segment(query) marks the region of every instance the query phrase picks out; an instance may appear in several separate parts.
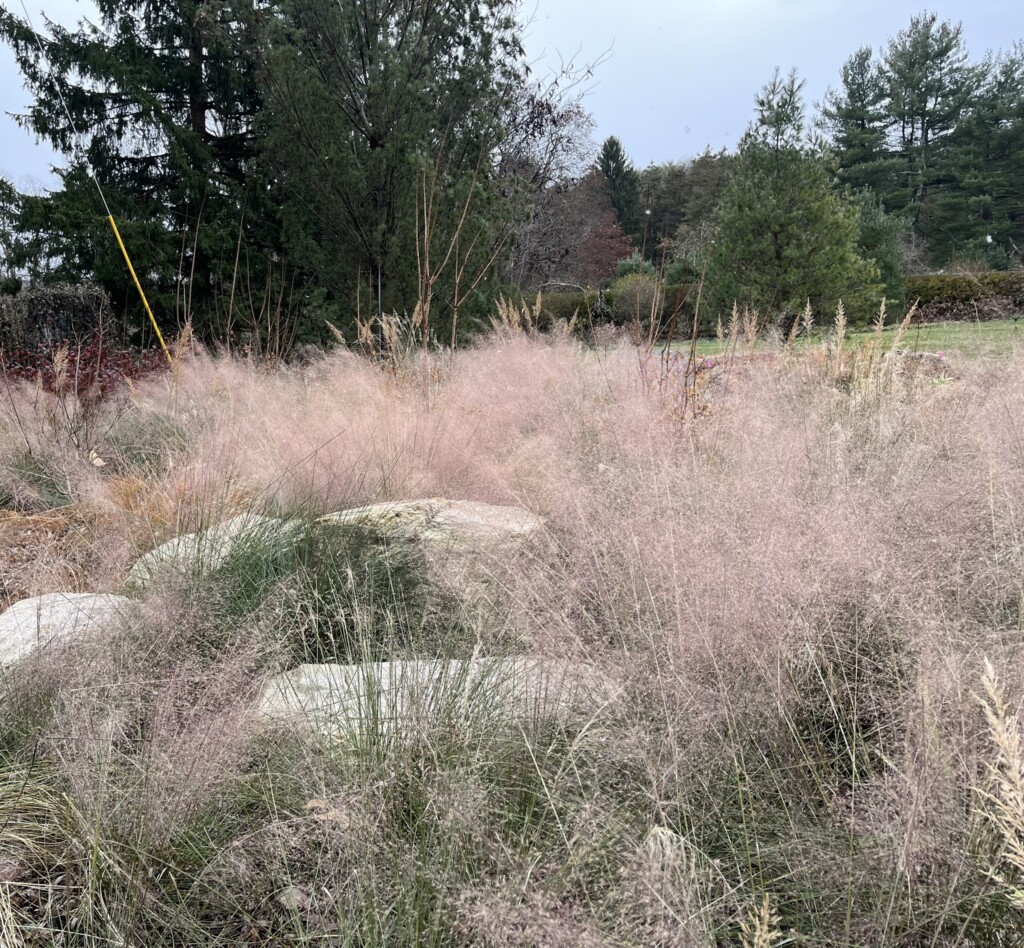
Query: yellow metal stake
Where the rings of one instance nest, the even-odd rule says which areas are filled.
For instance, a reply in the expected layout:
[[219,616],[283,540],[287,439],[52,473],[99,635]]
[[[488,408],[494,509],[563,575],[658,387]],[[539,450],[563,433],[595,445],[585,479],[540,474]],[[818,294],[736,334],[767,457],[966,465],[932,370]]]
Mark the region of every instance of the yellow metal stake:
[[[100,183],[93,170],[89,166],[87,159],[83,152],[82,156],[89,174],[95,184],[109,221],[130,273],[161,347],[169,363],[173,364],[173,360],[161,333],[122,239]],[[20,0],[25,17],[25,21],[34,36],[40,56],[40,62],[46,59],[46,53],[39,34],[35,32],[25,0]],[[56,89],[70,126],[76,137],[79,133],[60,86],[58,83]],[[80,152],[80,148],[74,148],[74,152]]]
[[174,363],[151,309],[120,234],[112,213],[108,218],[130,273],[162,349],[169,362]]

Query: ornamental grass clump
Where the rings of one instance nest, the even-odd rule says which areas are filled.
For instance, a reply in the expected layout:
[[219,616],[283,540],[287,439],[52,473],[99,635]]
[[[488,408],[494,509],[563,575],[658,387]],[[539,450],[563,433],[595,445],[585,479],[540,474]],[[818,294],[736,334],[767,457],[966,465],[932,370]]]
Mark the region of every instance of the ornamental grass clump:
[[[736,311],[726,353],[700,369],[699,410],[680,411],[678,392],[628,346],[584,347],[570,337],[503,329],[469,350],[408,353],[400,368],[343,350],[301,367],[191,354],[169,375],[140,381],[93,462],[50,433],[44,407],[21,389],[0,405],[3,481],[34,498],[17,445],[52,460],[63,496],[59,510],[3,512],[0,537],[48,523],[38,563],[18,565],[14,598],[75,588],[130,592],[124,625],[4,670],[0,692],[0,938],[25,944],[656,945],[1009,945],[1021,942],[1017,717],[1024,690],[1024,461],[1022,356],[971,360],[944,343],[947,381],[938,386],[878,325],[867,344],[834,320],[820,336],[806,313],[793,343],[754,348],[758,317]],[[605,696],[574,715],[511,716],[486,688],[467,698],[467,666],[454,664],[418,713],[398,725],[368,704],[363,727],[300,731],[256,713],[271,677],[305,663],[355,664],[372,681],[371,660],[550,660],[606,682]],[[425,545],[371,529],[336,529],[324,515],[369,503],[432,497],[525,507],[544,523],[532,535],[475,549]],[[170,541],[258,515],[275,527],[135,588],[124,582],[134,561]]]

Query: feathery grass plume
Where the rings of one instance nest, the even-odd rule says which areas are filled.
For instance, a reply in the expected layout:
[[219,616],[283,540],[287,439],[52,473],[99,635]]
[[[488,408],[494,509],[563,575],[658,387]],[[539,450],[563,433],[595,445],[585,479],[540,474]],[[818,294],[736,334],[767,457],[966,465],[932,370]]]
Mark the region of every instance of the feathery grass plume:
[[715,336],[719,343],[723,343],[725,336],[725,332],[722,321],[721,314],[719,314],[716,319],[716,323]]
[[806,320],[807,315],[810,308],[810,301],[808,300],[801,317],[794,319],[787,337],[786,344],[787,348],[793,348],[802,327],[802,323]]
[[66,394],[67,389],[69,364],[70,358],[69,347],[67,343],[62,343],[53,354],[52,361],[53,391],[59,397]]
[[426,332],[426,307],[423,300],[418,300],[415,305],[410,319],[410,323],[413,329],[418,332],[422,331]]
[[187,355],[195,356],[196,348],[191,318],[188,317],[177,336],[172,342],[170,347],[172,377],[176,380],[180,378],[181,366],[183,361]]
[[809,298],[801,316],[801,320],[805,337],[809,343],[814,325],[814,315]]
[[990,876],[1000,886],[1010,903],[1024,913],[1024,752],[1019,715],[1010,711],[1004,689],[990,661],[986,658],[982,678],[983,695],[979,699],[986,719],[988,734],[995,757],[988,767],[988,784],[977,791],[981,804],[981,814],[994,829],[1000,844],[996,865],[989,869]]
[[875,318],[872,323],[872,335],[870,339],[861,344],[857,364],[854,370],[854,377],[866,377],[875,371],[876,364],[883,356],[885,323],[886,315],[886,302],[884,297]]
[[841,352],[843,347],[846,336],[847,323],[844,303],[841,299],[837,305],[834,321],[833,330],[833,342],[837,352]]
[[[826,340],[828,372],[833,385],[843,379],[848,381],[847,360],[844,345],[846,337],[847,322],[844,303],[841,299],[837,305],[832,328],[831,338]],[[858,354],[855,352],[853,359],[854,367],[858,362]]]
[[751,908],[748,915],[740,921],[743,948],[774,948],[784,942],[784,935],[779,928],[780,920],[778,915],[772,907],[769,896],[765,894],[762,901]]
[[196,343],[191,318],[186,320],[176,338],[173,340],[171,348],[172,359],[179,363],[186,355],[196,355]]
[[[397,355],[401,348],[401,342],[403,334],[403,321],[395,314],[384,314],[377,319],[381,332],[383,344],[388,352]],[[418,328],[417,317],[422,323],[422,314],[418,309],[414,314],[408,330],[409,347],[415,346],[414,329]]]
[[759,331],[760,315],[757,310],[749,307],[745,307],[742,316],[742,332],[744,341],[749,351],[756,343]]
[[878,312],[873,322],[873,328],[876,338],[880,340],[885,328],[886,314],[886,301],[884,297],[880,304]]
[[362,319],[358,313],[355,317],[357,332],[357,343],[369,351],[376,351],[377,341],[374,331],[375,316],[370,315]]
[[914,318],[917,312],[917,303],[915,302],[908,310],[904,318],[899,325],[892,344],[892,350],[895,352],[902,344],[908,332]]
[[733,346],[738,345],[739,339],[738,331],[741,319],[738,305],[735,301],[730,312],[728,331],[728,338],[733,341]]
[[[336,343],[343,346],[347,345],[347,342],[343,332],[328,319],[324,319],[324,322],[328,330]],[[361,324],[357,319],[357,326],[359,327],[360,337],[362,337]]]
[[533,304],[521,299],[518,303],[503,295],[499,296],[495,303],[496,315],[492,316],[490,320],[492,328],[496,333],[511,334],[532,334],[540,319],[543,303],[543,294],[539,290]]

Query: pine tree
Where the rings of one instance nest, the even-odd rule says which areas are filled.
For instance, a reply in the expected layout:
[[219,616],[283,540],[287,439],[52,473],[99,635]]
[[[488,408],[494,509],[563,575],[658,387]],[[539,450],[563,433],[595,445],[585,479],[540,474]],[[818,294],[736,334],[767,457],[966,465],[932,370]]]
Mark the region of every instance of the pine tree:
[[847,60],[840,72],[841,90],[829,89],[821,109],[820,124],[830,139],[839,164],[841,179],[855,189],[870,187],[883,198],[893,190],[898,163],[893,161],[889,151],[888,136],[892,121],[887,108],[888,104],[886,84],[870,47],[862,47]]
[[1001,269],[1024,256],[1024,43],[1019,43],[1008,53],[983,63],[984,79],[958,124],[950,133],[944,162],[950,183],[935,194],[925,209],[925,226],[932,236],[932,247],[941,261],[951,258],[981,260]]
[[111,232],[92,175],[99,181],[138,269],[146,274],[151,300],[161,319],[187,315],[212,316],[220,267],[231,267],[240,231],[258,246],[274,243],[273,217],[254,172],[255,119],[261,107],[252,58],[244,50],[244,37],[255,21],[256,1],[166,0],[97,0],[98,21],[69,29],[47,20],[45,32],[34,33],[28,23],[0,7],[0,37],[10,45],[35,102],[21,122],[67,158],[67,166],[56,170],[62,187],[49,196],[20,196],[12,255],[17,266],[36,276],[97,280],[111,293],[116,305],[138,316],[139,306]]
[[728,309],[734,301],[757,309],[764,318],[799,314],[809,300],[817,313],[833,311],[840,300],[857,316],[878,305],[882,294],[878,269],[857,253],[859,211],[834,190],[826,157],[806,138],[802,85],[793,72],[786,80],[777,74],[757,97],[757,118],[743,138],[720,204],[708,275],[709,295],[721,309]]
[[882,59],[881,72],[893,133],[892,156],[898,164],[895,189],[885,198],[889,207],[905,207],[921,233],[930,243],[938,236],[933,225],[929,226],[925,207],[933,195],[952,184],[948,161],[950,136],[965,115],[982,79],[982,71],[969,63],[961,27],[939,19],[934,13],[913,17],[908,27],[889,42]]
[[596,166],[607,179],[618,221],[624,233],[635,239],[639,245],[643,240],[644,218],[640,205],[639,175],[628,157],[622,144],[618,138],[611,136],[603,143]]
[[[377,3],[372,0],[282,0],[276,17],[266,22],[264,77],[267,97],[265,165],[283,199],[288,247],[324,288],[330,302],[355,312],[357,298],[365,308],[411,312],[426,292],[438,303],[437,318],[453,317],[459,296],[493,265],[496,253],[511,242],[512,225],[523,210],[522,182],[546,181],[544,164],[562,160],[558,150],[571,145],[579,110],[570,102],[563,103],[528,82],[512,0],[485,4],[464,0],[425,5],[418,0]],[[557,128],[556,148],[539,146]]]
[[913,17],[908,27],[888,42],[877,60],[868,47],[857,51],[843,67],[841,92],[829,90],[820,119],[839,161],[839,178],[857,190],[869,186],[887,210],[911,221],[916,235],[926,243],[931,264],[941,266],[960,256],[1003,267],[1020,256],[1022,161],[1024,129],[1024,54],[1020,43],[1009,54],[971,63],[960,27],[928,13]]

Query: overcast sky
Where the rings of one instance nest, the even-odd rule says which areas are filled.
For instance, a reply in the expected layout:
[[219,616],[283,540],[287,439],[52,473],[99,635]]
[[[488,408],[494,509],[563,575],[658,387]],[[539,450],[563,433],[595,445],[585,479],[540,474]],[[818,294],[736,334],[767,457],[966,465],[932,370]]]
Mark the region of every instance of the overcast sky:
[[[606,54],[585,101],[596,122],[595,141],[617,134],[638,167],[652,162],[690,158],[706,148],[734,147],[752,115],[754,94],[777,66],[786,71],[795,66],[805,80],[808,101],[820,100],[828,86],[837,84],[840,65],[858,46],[880,46],[923,10],[920,0],[603,0],[524,0],[524,13],[530,20],[525,37],[527,52],[537,71],[574,55],[579,63],[592,62]],[[29,100],[9,50],[0,43],[0,127],[0,173],[24,189],[39,188],[52,181],[48,168],[55,158],[5,115],[24,109]],[[1020,0],[959,0],[955,2],[934,2],[928,7],[943,18],[963,23],[968,49],[976,59],[989,49],[1007,48],[1024,36],[1024,3]],[[29,11],[38,27],[42,10],[53,19],[70,24],[93,9],[87,0],[27,0]],[[7,0],[8,9],[20,10],[19,0]]]

